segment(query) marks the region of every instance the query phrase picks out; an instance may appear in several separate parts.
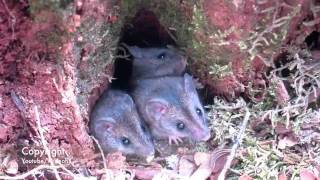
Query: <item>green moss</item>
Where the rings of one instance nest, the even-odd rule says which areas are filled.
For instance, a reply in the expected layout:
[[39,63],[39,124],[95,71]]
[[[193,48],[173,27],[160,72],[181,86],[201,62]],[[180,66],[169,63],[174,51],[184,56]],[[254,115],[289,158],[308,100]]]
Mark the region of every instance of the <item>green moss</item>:
[[67,39],[69,35],[63,27],[61,27],[53,26],[52,28],[48,29],[41,30],[36,33],[36,37],[38,41],[46,45],[47,47],[57,49],[62,45],[64,39]]
[[86,60],[78,63],[86,63],[86,67],[78,71],[78,75],[77,88],[79,95],[77,98],[78,103],[82,105],[80,110],[85,113],[87,108],[87,96],[91,93],[93,88],[96,88],[97,84],[103,84],[102,81],[106,79],[110,81],[112,78],[112,71],[107,72],[107,67],[113,63],[114,57],[116,52],[117,44],[119,37],[118,33],[112,29],[114,28],[111,24],[99,22],[98,24],[94,17],[87,17],[78,29],[77,31],[79,36],[83,38],[82,42],[77,42],[74,50],[74,54],[78,56],[77,60],[80,60],[81,50],[85,45],[90,44],[94,46],[94,51],[89,51],[89,54],[85,56]]
[[36,15],[38,13],[43,10],[58,11],[60,10],[58,9],[64,9],[74,0],[30,0],[29,2],[29,6],[30,4],[29,10],[32,15]]
[[30,14],[33,19],[33,23],[40,29],[32,29],[37,30],[36,35],[36,40],[45,45],[50,49],[58,49],[63,44],[65,40],[69,39],[70,35],[65,28],[63,21],[63,13],[68,4],[74,1],[72,0],[33,0],[29,1],[29,6],[28,10]]

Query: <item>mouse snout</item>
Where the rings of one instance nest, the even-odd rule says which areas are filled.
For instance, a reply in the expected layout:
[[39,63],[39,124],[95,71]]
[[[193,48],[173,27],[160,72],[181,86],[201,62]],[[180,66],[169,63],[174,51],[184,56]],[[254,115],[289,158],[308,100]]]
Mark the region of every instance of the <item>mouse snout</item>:
[[202,136],[204,137],[200,140],[205,141],[209,140],[211,136],[210,131],[208,131],[208,133],[204,136]]
[[185,69],[187,65],[187,63],[186,58],[180,55],[178,58],[179,59],[178,64],[175,68],[177,72],[182,73]]
[[154,156],[155,152],[155,150],[154,146],[152,142],[148,142],[150,143],[144,144],[144,146],[140,147],[140,151],[143,156],[148,157]]
[[180,56],[181,60],[181,64],[184,69],[187,65],[187,61],[185,57],[184,56]]
[[210,131],[211,130],[207,129],[205,130],[199,131],[194,134],[195,140],[200,141],[205,141],[209,140],[211,136]]
[[154,147],[147,148],[146,146],[146,148],[142,153],[143,156],[147,158],[146,159],[151,161],[154,157],[155,155],[155,151]]
[[147,155],[146,160],[149,164],[154,158],[154,155],[150,156],[148,156]]

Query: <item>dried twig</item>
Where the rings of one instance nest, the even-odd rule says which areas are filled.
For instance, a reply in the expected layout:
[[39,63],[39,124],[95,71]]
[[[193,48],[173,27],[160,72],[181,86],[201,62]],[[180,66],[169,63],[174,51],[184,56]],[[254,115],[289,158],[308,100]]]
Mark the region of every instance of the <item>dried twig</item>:
[[104,153],[99,143],[96,138],[95,138],[92,136],[90,136],[94,141],[97,145],[101,154],[103,160],[103,164],[105,171],[106,173],[107,171],[106,158],[105,159]]
[[231,152],[227,159],[227,160],[220,174],[219,175],[218,180],[224,180],[228,169],[230,168],[232,161],[234,158],[235,157],[237,148],[242,144],[242,142],[245,130],[249,121],[250,113],[248,109],[249,108],[245,108],[246,113],[244,119],[239,133],[237,138],[237,142],[235,143],[231,149]]
[[23,130],[25,131],[27,127],[26,116],[26,111],[24,106],[21,100],[13,90],[11,90],[10,95],[11,95],[11,99],[16,106],[19,111],[20,111],[22,119],[23,126]]
[[[42,170],[51,169],[49,170],[56,169],[62,169],[68,173],[64,173],[64,174],[69,175],[75,179],[80,179],[80,177],[75,174],[62,165],[57,166],[45,165],[39,165],[39,166],[23,174],[15,176],[0,176],[0,179],[14,180],[19,179],[24,179],[28,178],[28,177],[33,175],[33,176],[36,180],[37,179],[35,175],[34,177],[34,174],[41,172]],[[81,177],[83,179],[85,179],[85,177]],[[88,179],[90,178],[89,176]],[[61,171],[60,173],[62,173]]]
[[61,179],[58,173],[57,168],[56,169],[52,158],[51,155],[50,151],[47,145],[47,141],[45,139],[44,134],[44,130],[41,126],[39,112],[37,107],[35,104],[34,108],[36,119],[36,121],[38,129],[40,135],[41,141],[43,145],[44,150],[48,157],[50,165],[52,168],[50,169],[53,169],[55,176],[58,180],[62,180]]
[[27,177],[32,175],[36,173],[42,171],[40,170],[51,169],[57,169],[62,167],[57,166],[45,165],[41,165],[23,174],[16,176],[0,176],[0,179],[9,179],[7,180],[15,179],[13,180],[19,179],[23,179],[27,178]]
[[25,117],[25,108],[21,100],[13,90],[11,90],[10,93],[11,98],[14,103],[19,111],[21,112],[23,117]]

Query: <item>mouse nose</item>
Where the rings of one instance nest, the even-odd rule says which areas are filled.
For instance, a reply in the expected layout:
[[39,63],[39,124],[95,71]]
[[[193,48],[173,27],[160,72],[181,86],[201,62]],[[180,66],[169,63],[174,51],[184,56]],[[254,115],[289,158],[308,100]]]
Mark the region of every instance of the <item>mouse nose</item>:
[[142,153],[145,157],[149,158],[154,157],[155,153],[155,150],[153,146],[148,147],[146,146],[144,151]]
[[153,155],[147,156],[146,159],[147,163],[150,163],[154,158],[154,153]]
[[209,140],[211,136],[210,131],[209,129],[205,130],[204,130],[197,133],[195,133],[195,139],[198,141],[205,141]]
[[205,141],[206,141],[210,139],[211,135],[209,131],[206,136],[203,136],[205,137],[200,140]]
[[155,155],[155,150],[154,149],[148,152],[146,152],[145,157],[146,157],[146,161],[149,163],[154,159]]
[[181,56],[181,62],[183,67],[186,67],[187,65],[187,61],[185,57],[183,56]]
[[182,56],[180,56],[179,59],[178,64],[175,68],[175,70],[179,73],[180,73],[184,72],[185,68],[186,68],[187,64],[186,58]]

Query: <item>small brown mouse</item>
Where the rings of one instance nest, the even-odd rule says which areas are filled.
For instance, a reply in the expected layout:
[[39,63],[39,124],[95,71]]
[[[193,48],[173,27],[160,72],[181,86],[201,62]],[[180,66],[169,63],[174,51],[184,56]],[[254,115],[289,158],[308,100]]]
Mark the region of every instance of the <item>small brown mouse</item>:
[[126,46],[130,53],[133,57],[133,61],[132,78],[134,80],[144,78],[151,78],[172,75],[181,75],[184,73],[187,63],[186,58],[182,56],[180,52],[176,49],[172,47],[166,48],[140,48],[136,46]]
[[137,80],[133,88],[132,96],[142,117],[148,125],[153,136],[158,139],[169,138],[169,144],[173,141],[177,144],[183,138],[190,138],[196,141],[207,141],[210,137],[210,132],[207,123],[207,117],[197,93],[193,79],[189,74],[185,74],[182,76],[170,76]]
[[151,136],[148,130],[138,114],[136,107],[132,99],[128,94],[123,91],[117,90],[106,90],[102,95],[97,102],[92,111],[90,118],[90,129],[94,136],[99,142],[102,148],[106,152],[112,152],[119,151],[127,155],[137,155],[141,157],[153,157],[155,152],[154,147]]

